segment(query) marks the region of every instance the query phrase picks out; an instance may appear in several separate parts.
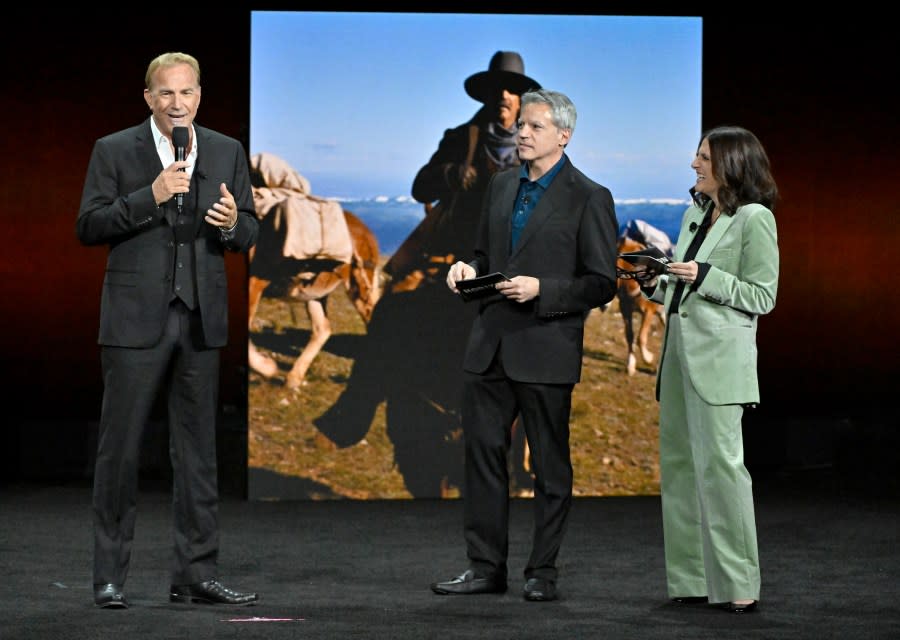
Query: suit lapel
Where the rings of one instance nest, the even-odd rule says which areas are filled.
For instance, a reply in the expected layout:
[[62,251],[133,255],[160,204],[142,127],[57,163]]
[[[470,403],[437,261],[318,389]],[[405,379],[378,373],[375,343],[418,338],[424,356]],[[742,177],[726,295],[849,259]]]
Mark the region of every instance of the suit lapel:
[[192,188],[196,189],[196,195],[194,217],[194,235],[196,236],[200,229],[205,217],[206,211],[212,204],[218,201],[218,186],[206,177],[211,173],[208,168],[210,164],[208,160],[212,157],[212,152],[206,131],[195,124],[194,128],[197,139],[197,160],[192,177]]
[[[529,217],[516,246],[512,252],[511,257],[519,253],[522,249],[536,234],[542,225],[558,211],[563,208],[559,195],[564,187],[560,186],[571,180],[568,169],[570,164],[566,162],[539,201]],[[514,193],[512,200],[514,202],[516,197]]]
[[511,233],[512,213],[517,195],[519,182],[518,170],[511,172],[511,178],[506,181],[499,196],[496,200],[498,209],[495,209],[494,219],[497,225],[493,232],[499,239],[499,246],[505,247],[509,247],[511,240]]
[[715,224],[709,230],[706,237],[701,245],[695,258],[696,262],[707,262],[710,254],[739,214],[735,213],[734,215],[720,215]]
[[[697,207],[692,207],[689,211],[690,217],[682,227],[673,257],[673,261],[682,262],[684,256],[692,242],[695,234],[700,226],[705,216],[705,211]],[[695,232],[690,232],[691,225],[694,225]]]
[[[148,118],[140,129],[135,141],[136,155],[139,159],[141,170],[145,177],[146,184],[152,184],[163,168],[152,133],[150,125],[150,119]],[[166,217],[170,224],[174,224],[174,215],[170,207],[166,207]]]
[[[700,247],[694,260],[699,263],[708,262],[709,256],[731,225],[738,213],[731,216],[721,215],[709,230]],[[690,237],[684,243],[680,242],[674,260],[679,262],[683,261],[683,257],[691,243]],[[687,299],[691,292],[691,287],[686,286],[682,288],[680,300],[681,304]],[[706,214],[701,210],[697,209],[693,221],[699,226]],[[674,297],[674,290],[678,287],[672,287]]]

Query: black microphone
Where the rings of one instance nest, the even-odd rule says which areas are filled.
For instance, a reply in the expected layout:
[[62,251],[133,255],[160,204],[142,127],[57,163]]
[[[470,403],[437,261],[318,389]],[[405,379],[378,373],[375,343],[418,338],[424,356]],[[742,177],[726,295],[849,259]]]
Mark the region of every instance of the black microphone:
[[691,222],[689,226],[689,231],[690,233],[694,233],[697,229],[699,225],[695,222]]
[[[187,127],[177,126],[172,129],[172,141],[175,148],[175,157],[176,161],[181,161],[185,160],[186,154],[186,150],[189,140],[189,132]],[[184,194],[179,192],[176,196],[176,203],[179,214],[182,211]],[[180,170],[185,172],[185,169]]]

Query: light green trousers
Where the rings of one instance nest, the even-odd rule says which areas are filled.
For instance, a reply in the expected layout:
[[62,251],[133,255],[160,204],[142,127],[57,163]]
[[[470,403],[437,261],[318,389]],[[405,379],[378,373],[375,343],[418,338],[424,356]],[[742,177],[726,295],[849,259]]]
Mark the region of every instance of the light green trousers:
[[741,422],[744,407],[740,405],[709,405],[700,398],[682,365],[679,318],[674,314],[670,319],[660,377],[660,446],[661,492],[668,597],[708,596],[711,604],[749,598],[760,600],[760,574],[751,478],[744,464]]

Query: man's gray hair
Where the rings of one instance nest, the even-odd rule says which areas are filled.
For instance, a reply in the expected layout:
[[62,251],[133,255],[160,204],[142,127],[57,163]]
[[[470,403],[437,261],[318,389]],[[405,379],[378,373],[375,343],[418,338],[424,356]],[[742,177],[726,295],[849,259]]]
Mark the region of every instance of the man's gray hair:
[[545,104],[550,106],[552,123],[559,129],[568,129],[570,133],[574,132],[577,116],[576,108],[572,102],[565,94],[555,91],[544,89],[526,92],[521,97],[521,108],[529,104]]

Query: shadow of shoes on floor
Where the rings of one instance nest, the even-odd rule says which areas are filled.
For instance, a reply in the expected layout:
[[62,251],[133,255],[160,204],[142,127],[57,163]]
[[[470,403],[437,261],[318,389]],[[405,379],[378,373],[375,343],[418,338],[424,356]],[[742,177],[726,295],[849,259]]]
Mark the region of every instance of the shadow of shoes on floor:
[[671,601],[678,604],[704,604],[708,603],[708,596],[686,596],[684,597],[675,597],[671,598]]

